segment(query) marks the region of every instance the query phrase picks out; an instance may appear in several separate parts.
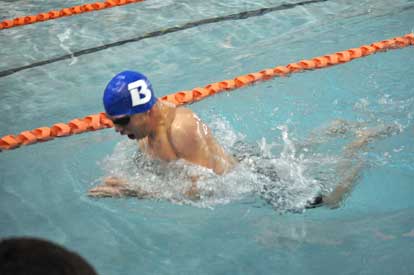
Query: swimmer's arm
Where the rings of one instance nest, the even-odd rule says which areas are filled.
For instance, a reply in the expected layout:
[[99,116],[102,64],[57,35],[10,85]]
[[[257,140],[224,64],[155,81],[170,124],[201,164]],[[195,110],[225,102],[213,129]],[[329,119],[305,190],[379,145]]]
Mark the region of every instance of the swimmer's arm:
[[191,176],[191,180],[192,184],[190,188],[184,193],[185,197],[186,197],[191,200],[195,201],[200,199],[201,197],[200,191],[197,185],[197,181],[198,181],[200,177],[198,176]]
[[[114,177],[109,177],[105,179],[103,184],[93,188],[88,192],[88,196],[93,197],[100,197],[98,198],[107,197],[136,197],[140,199],[159,198],[159,193],[153,192],[153,193],[143,190],[137,186],[133,186],[129,184],[126,180]],[[194,176],[191,177],[192,184],[190,188],[184,193],[185,197],[191,200],[195,201],[200,199],[200,192],[197,186],[197,182],[200,177]]]
[[332,192],[323,197],[323,201],[328,207],[333,208],[339,208],[340,204],[345,198],[352,190],[356,183],[359,177],[363,167],[363,163],[358,163],[354,165],[349,163],[340,167],[338,172],[343,175],[341,180],[336,187]]
[[143,153],[148,154],[148,138],[146,137],[137,141],[138,146]]
[[97,186],[88,191],[88,196],[93,197],[136,197],[140,199],[151,198],[156,198],[158,195],[158,193],[152,193],[144,190],[138,186],[129,184],[125,179],[114,177],[109,177],[104,180],[102,185]]

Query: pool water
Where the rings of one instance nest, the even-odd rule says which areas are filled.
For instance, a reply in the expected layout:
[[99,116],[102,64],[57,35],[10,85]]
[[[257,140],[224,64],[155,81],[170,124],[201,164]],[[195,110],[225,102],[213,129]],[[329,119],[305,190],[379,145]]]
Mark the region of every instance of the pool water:
[[[414,109],[413,46],[373,55],[337,66],[274,79],[228,93],[223,93],[189,106],[210,127],[221,144],[232,154],[242,154],[240,143],[253,151],[235,170],[221,178],[208,171],[179,162],[166,165],[146,158],[136,151],[134,142],[126,140],[110,129],[68,137],[0,153],[0,238],[15,236],[33,236],[49,239],[81,254],[102,274],[412,274],[414,246]],[[239,20],[220,21],[109,48],[1,76],[0,136],[102,112],[102,91],[113,75],[125,69],[139,70],[148,76],[159,96],[200,86],[241,75],[410,33],[414,27],[414,0],[364,0],[350,5],[350,1],[338,0],[303,4]],[[0,31],[0,72],[65,55],[205,19],[281,5],[283,1],[149,1]],[[117,199],[92,199],[85,194],[109,175],[124,176],[142,187],[162,192],[159,200]],[[332,190],[358,164],[362,165],[355,178],[355,187],[339,208],[304,209],[306,202],[315,195]],[[71,6],[88,2],[87,1],[0,1],[0,20]],[[205,194],[200,201],[192,202],[180,196],[180,192],[188,186],[187,175],[202,172],[201,189]],[[348,157],[344,148],[358,138],[358,132],[389,129]],[[271,186],[274,181],[258,172],[257,167],[276,171],[280,179],[270,193],[261,193],[264,185]],[[333,135],[327,128],[344,124],[346,132]],[[350,168],[339,173],[338,167]]]

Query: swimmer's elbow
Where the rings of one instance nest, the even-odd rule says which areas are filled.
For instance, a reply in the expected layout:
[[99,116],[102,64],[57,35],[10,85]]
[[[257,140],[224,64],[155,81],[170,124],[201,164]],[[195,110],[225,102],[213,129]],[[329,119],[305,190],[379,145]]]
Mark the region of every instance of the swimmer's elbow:
[[195,201],[200,200],[201,196],[200,197],[200,192],[197,186],[197,182],[198,178],[194,180],[192,176],[192,184],[189,190],[187,190],[184,194],[185,196],[191,200]]
[[223,159],[216,161],[216,165],[214,166],[213,171],[218,175],[223,175],[231,171],[237,163],[238,162],[234,159],[230,157],[227,157],[225,160]]
[[225,174],[226,173],[226,169],[225,171],[222,167],[214,167],[213,171],[214,171],[215,174],[220,175],[220,176]]

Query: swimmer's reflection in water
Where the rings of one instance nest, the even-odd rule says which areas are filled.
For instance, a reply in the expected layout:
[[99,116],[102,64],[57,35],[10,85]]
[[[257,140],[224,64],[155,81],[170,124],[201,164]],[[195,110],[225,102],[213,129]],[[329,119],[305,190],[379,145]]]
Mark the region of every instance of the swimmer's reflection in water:
[[[222,175],[230,171],[244,157],[255,153],[246,146],[238,152],[245,152],[236,157],[229,154],[223,149],[213,136],[208,126],[201,121],[190,109],[176,106],[170,103],[159,100],[155,97],[151,84],[145,76],[137,72],[131,71],[124,71],[115,76],[108,84],[104,92],[103,100],[106,114],[114,123],[115,131],[137,141],[142,152],[153,158],[165,161],[184,160],[190,163],[210,169],[218,175]],[[104,180],[103,184],[89,190],[89,196],[98,197],[110,197],[133,196],[140,198],[156,198],[158,194],[145,191],[136,186],[129,183],[124,179],[111,177]],[[309,202],[308,207],[314,207],[327,203],[332,206],[336,206],[350,189],[356,177],[348,179],[344,185],[340,186],[331,194],[320,196]],[[200,195],[197,185],[197,177],[191,177],[191,187],[183,195],[193,200],[198,199]],[[270,167],[258,167],[255,171],[269,178],[274,182],[280,181],[276,171]],[[367,134],[351,146],[349,153],[362,147],[373,135]],[[275,187],[270,185],[263,188],[264,192]],[[359,170],[355,172],[357,176]]]

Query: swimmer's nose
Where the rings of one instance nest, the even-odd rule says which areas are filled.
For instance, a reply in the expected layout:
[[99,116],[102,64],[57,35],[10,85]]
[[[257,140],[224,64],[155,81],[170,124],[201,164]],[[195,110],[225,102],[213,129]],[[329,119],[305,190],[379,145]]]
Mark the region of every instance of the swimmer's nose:
[[115,124],[115,130],[116,132],[120,132],[122,129],[123,128],[119,125]]

